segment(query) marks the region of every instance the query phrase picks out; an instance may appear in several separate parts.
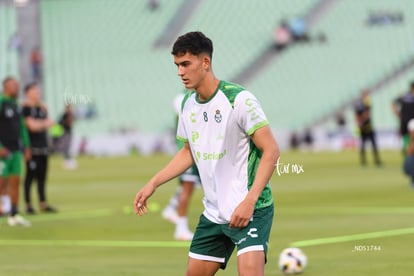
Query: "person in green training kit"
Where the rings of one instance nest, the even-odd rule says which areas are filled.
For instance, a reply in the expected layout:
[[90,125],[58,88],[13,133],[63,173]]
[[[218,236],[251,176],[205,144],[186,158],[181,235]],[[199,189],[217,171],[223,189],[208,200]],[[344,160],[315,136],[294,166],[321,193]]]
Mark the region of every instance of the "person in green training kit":
[[187,90],[191,90],[184,99],[180,108],[177,138],[185,144],[167,165],[154,176],[137,192],[134,203],[136,214],[141,215],[147,214],[147,201],[159,186],[180,175],[193,165],[197,165],[204,194],[204,211],[200,219],[191,243],[187,266],[186,276],[214,276],[218,270],[225,268],[233,251],[237,248],[237,262],[239,275],[263,276],[269,239],[274,213],[273,199],[269,181],[274,171],[279,155],[279,150],[262,107],[256,97],[242,86],[218,79],[213,73],[212,64],[213,42],[201,32],[190,32],[178,38],[174,44],[172,52],[179,76]]
[[3,92],[0,96],[0,194],[1,206],[0,211],[5,214],[9,213],[8,222],[9,226],[31,226],[30,222],[18,214],[18,206],[20,177],[22,169],[22,148],[23,146],[24,156],[27,161],[31,158],[30,146],[28,133],[19,106],[18,108],[17,100],[19,92],[19,83],[12,77],[6,77],[3,82]]

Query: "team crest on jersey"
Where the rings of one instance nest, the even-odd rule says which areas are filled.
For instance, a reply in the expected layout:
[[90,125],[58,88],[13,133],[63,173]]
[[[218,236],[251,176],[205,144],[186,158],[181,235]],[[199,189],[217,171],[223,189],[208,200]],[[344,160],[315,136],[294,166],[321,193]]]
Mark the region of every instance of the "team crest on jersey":
[[5,114],[7,118],[12,118],[14,116],[14,112],[13,109],[9,108],[8,107],[5,111]]
[[216,110],[215,119],[216,122],[219,123],[222,121],[222,116],[220,112],[220,110]]

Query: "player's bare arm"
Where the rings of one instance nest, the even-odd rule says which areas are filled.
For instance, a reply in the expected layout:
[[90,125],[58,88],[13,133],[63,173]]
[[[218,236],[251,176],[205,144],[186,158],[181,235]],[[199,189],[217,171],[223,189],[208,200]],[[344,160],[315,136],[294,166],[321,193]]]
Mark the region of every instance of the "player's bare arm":
[[29,130],[33,132],[40,132],[44,131],[53,126],[54,122],[50,119],[36,119],[28,117],[25,120],[26,125]]
[[401,117],[399,106],[398,104],[394,102],[392,105],[392,110],[396,117],[399,118]]
[[152,195],[159,186],[165,183],[178,176],[184,172],[191,167],[194,161],[193,160],[190,149],[188,143],[185,143],[183,147],[165,167],[154,176],[151,179],[136,195],[134,203],[134,207],[136,214],[141,216],[145,214],[148,210],[147,203],[148,198]]
[[279,148],[269,126],[265,126],[255,131],[251,137],[258,149],[262,151],[262,156],[258,168],[255,179],[249,192],[246,197],[238,206],[234,211],[229,222],[230,227],[242,228],[247,226],[253,214],[255,205],[264,188],[269,181],[274,171],[275,165],[279,157]]
[[0,145],[0,158],[7,157],[9,155],[9,151],[4,147]]

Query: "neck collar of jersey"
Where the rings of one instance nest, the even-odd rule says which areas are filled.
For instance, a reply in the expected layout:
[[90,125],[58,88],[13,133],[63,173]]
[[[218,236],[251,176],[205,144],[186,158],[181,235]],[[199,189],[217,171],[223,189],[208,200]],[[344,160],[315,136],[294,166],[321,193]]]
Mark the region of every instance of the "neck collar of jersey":
[[8,100],[16,100],[16,99],[7,95],[3,92],[0,93],[0,97],[1,97]]
[[219,90],[222,86],[222,81],[220,80],[218,85],[215,91],[212,96],[208,99],[204,101],[202,101],[199,99],[199,95],[198,92],[195,98],[197,103],[204,104],[205,104],[211,101],[215,96]]

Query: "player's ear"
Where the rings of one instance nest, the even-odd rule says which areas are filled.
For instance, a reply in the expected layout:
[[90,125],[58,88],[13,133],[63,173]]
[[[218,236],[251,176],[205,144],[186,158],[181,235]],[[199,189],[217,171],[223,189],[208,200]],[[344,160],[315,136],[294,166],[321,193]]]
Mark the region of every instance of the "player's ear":
[[203,67],[205,70],[209,70],[211,66],[211,60],[209,56],[205,54],[202,57],[202,63]]

